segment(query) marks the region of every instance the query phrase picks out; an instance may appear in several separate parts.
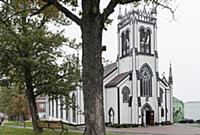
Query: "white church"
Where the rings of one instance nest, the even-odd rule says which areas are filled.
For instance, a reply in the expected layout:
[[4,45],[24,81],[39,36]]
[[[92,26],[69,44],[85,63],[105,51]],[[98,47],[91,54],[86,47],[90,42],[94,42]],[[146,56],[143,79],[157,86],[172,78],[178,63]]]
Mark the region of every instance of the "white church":
[[[157,27],[155,10],[151,10],[147,12],[144,7],[144,11],[134,10],[127,12],[123,15],[119,14],[118,19],[118,39],[118,56],[116,62],[104,67],[104,86],[103,90],[104,94],[104,106],[105,122],[109,124],[131,124],[140,126],[164,124],[169,124],[173,123],[172,101],[173,93],[173,82],[171,64],[169,70],[169,79],[167,80],[163,75],[160,79],[159,73],[157,45]],[[70,92],[70,95],[73,101],[71,107],[67,109],[66,105],[63,105],[61,101],[63,98],[55,100],[47,100],[46,109],[46,118],[50,120],[60,120],[75,125],[84,125],[84,114],[83,93],[81,88],[77,88],[76,90]]]

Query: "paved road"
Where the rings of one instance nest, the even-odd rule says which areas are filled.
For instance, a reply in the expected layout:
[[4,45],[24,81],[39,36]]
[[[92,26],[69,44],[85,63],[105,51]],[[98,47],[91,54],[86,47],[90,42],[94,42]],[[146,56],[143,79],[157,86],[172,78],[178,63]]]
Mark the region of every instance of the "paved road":
[[107,132],[115,133],[119,133],[123,135],[155,135],[200,135],[200,124],[173,124],[175,125],[161,126],[151,126],[147,127],[131,128],[107,128]]

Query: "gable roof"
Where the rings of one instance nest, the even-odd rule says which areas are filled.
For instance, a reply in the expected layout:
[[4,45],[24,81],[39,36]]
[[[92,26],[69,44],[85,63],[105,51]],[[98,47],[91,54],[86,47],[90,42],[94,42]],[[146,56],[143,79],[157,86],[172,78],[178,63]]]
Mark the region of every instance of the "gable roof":
[[125,72],[118,75],[105,85],[105,88],[114,87],[116,86],[128,76],[131,72],[132,71],[127,71],[129,72]]
[[104,66],[104,72],[103,77],[105,78],[115,71],[117,68],[117,63],[115,62],[106,66]]

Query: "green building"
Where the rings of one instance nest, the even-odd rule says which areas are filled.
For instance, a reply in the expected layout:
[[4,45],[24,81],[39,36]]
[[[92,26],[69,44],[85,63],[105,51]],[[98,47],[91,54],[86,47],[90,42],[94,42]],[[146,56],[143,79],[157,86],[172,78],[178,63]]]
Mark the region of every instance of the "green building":
[[175,97],[173,97],[173,119],[174,123],[176,123],[183,119],[184,119],[184,105],[183,101],[180,100]]

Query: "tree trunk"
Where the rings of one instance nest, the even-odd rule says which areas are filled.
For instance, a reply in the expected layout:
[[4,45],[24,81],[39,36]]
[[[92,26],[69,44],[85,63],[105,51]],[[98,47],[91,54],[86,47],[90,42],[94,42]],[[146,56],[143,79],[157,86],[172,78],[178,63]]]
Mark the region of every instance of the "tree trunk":
[[39,133],[37,132],[42,132],[42,129],[37,127],[36,120],[39,120],[39,117],[37,109],[36,101],[35,96],[33,90],[34,90],[33,86],[32,81],[31,69],[30,68],[26,68],[28,69],[25,69],[25,74],[26,90],[26,94],[28,102],[30,114],[32,119],[32,123],[34,132]]
[[91,1],[83,1],[83,13],[81,29],[82,29],[83,49],[83,56],[82,54],[83,62],[82,60],[83,66],[83,82],[84,104],[85,117],[86,131],[86,135],[105,135],[105,124],[104,119],[103,98],[103,66],[101,61],[102,59],[102,54],[101,50],[102,46],[102,30],[101,17],[99,12],[94,10],[95,7],[91,6]]

